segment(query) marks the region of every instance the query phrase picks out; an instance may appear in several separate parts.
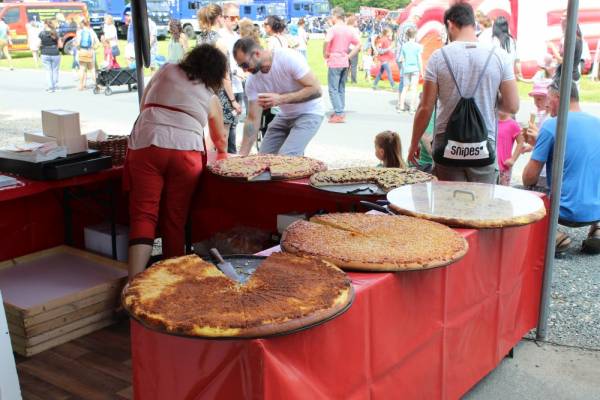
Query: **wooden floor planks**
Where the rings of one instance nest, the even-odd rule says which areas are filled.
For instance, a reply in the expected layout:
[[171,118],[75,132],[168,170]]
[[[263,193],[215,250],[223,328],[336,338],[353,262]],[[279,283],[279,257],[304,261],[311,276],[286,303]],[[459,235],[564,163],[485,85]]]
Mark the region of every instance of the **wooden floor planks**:
[[23,399],[28,400],[80,400],[129,400],[134,399],[131,384],[131,368],[129,326],[129,320],[124,321],[28,358],[15,355]]

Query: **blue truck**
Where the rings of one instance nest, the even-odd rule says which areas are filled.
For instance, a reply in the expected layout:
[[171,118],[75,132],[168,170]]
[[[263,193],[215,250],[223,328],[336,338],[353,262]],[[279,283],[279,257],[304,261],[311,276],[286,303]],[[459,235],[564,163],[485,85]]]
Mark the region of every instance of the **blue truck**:
[[[156,24],[157,30],[157,39],[166,39],[168,32],[168,27],[171,15],[171,10],[168,2],[166,2],[159,0],[146,0],[148,17]],[[131,8],[128,3],[125,7],[124,14],[126,15],[127,25],[129,24],[131,12]]]
[[125,0],[81,0],[87,5],[89,17],[90,25],[95,32],[100,36],[103,30],[104,20],[105,15],[110,15],[113,17],[114,23],[120,36],[124,36],[126,32]]
[[[251,1],[243,1],[239,2],[241,18],[247,18],[260,25],[268,15],[277,15],[283,17],[286,21],[307,17],[321,17],[329,15],[329,4],[328,0],[287,0],[283,1],[271,0],[255,0]],[[197,18],[197,13],[199,9],[210,3],[215,3],[222,4],[226,1],[196,0],[169,0],[170,10],[171,17],[181,21],[184,31],[189,38],[193,38],[199,30],[199,26]]]
[[[89,15],[90,25],[99,37],[102,33],[104,24],[104,19],[106,15],[112,15],[119,37],[125,38],[127,34],[127,30],[130,19],[131,9],[129,3],[126,4],[125,0],[82,0],[87,6]],[[170,9],[168,3],[160,0],[147,0],[147,10],[149,18],[153,20],[157,26],[157,35],[159,39],[166,38],[168,31],[168,24],[170,17]]]
[[[328,16],[330,11],[328,0],[286,0],[276,4],[283,4],[285,9],[281,10],[277,13],[269,13],[266,15],[278,15],[283,17],[288,20],[310,17],[321,17]],[[274,4],[273,0],[254,0],[252,4],[263,5]],[[242,7],[245,4],[241,4]]]

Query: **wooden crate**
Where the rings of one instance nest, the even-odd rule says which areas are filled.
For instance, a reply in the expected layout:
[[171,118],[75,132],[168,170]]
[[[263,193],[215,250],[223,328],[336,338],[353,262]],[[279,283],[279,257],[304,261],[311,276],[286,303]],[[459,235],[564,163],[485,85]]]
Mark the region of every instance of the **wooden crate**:
[[0,264],[0,289],[3,294],[9,330],[14,351],[25,356],[30,356],[87,334],[114,323],[114,312],[119,302],[120,292],[127,279],[127,269],[126,264],[67,246],[60,246],[1,263]]

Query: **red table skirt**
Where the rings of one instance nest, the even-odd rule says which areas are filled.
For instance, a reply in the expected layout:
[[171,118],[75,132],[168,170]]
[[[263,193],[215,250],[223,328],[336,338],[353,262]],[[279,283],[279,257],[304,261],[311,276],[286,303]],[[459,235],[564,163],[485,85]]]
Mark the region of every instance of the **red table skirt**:
[[357,296],[350,310],[338,318],[323,325],[292,335],[259,340],[219,341],[181,338],[158,333],[131,322],[134,392],[136,399],[386,399],[394,398],[451,399],[461,396],[493,369],[519,340],[537,323],[547,223],[545,219],[535,224],[516,228],[460,231],[468,240],[470,250],[464,259],[446,268],[405,273],[350,273]]

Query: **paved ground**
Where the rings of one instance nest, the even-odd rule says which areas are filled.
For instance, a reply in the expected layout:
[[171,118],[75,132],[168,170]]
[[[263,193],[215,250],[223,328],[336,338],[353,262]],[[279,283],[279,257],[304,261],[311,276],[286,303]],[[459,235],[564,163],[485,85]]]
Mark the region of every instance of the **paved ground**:
[[507,358],[492,372],[465,396],[464,400],[499,400],[514,399],[545,400],[549,399],[556,400],[591,400],[600,398],[600,352],[545,344],[539,345],[534,342],[525,340],[515,350],[513,359]]
[[[574,240],[574,247],[561,259],[556,260],[553,286],[548,340],[558,344],[587,348],[582,351],[551,345],[538,349],[531,342],[525,342],[514,360],[507,360],[471,393],[471,398],[498,398],[504,393],[506,398],[595,398],[600,398],[600,388],[585,378],[590,371],[595,371],[598,378],[600,342],[600,256],[581,255],[579,248],[586,234],[586,229],[568,229]],[[83,132],[99,128],[113,134],[128,134],[137,115],[137,94],[116,91],[112,96],[95,95],[90,91],[78,92],[73,74],[62,72],[59,92],[45,93],[45,78],[42,71],[10,71],[0,69],[0,146],[21,137],[23,132],[40,130],[40,110],[61,108],[80,111]],[[332,167],[352,165],[375,165],[377,161],[373,154],[373,137],[379,132],[390,129],[400,133],[405,155],[411,136],[412,117],[407,114],[397,114],[394,109],[396,93],[349,88],[347,95],[348,113],[347,123],[332,125],[325,123],[307,150],[307,155],[324,160]],[[519,121],[526,121],[533,105],[525,100],[517,117]],[[522,157],[515,166],[513,180],[518,181],[527,157]],[[600,104],[583,104],[583,109],[600,116]],[[329,107],[327,96],[324,88],[325,104]],[[551,379],[541,379],[546,373]]]

